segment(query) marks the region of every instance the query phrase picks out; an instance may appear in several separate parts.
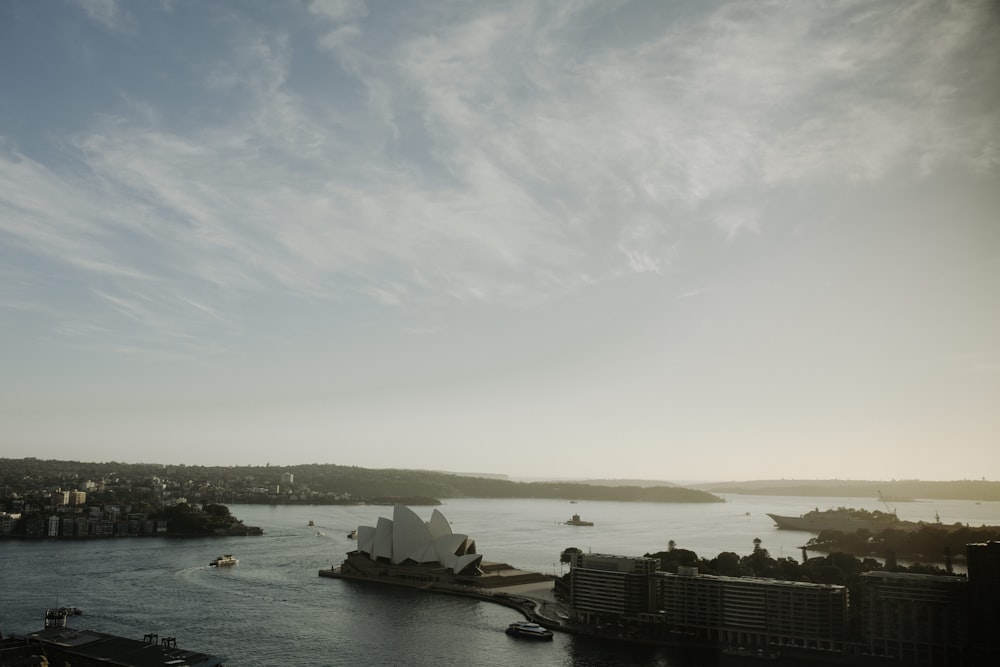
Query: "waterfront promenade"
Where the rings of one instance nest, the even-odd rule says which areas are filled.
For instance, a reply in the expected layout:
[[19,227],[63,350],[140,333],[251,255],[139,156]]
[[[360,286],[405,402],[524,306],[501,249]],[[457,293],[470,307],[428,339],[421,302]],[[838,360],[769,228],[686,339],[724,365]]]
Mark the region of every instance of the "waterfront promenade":
[[568,623],[568,607],[556,597],[554,588],[555,580],[552,576],[518,569],[500,563],[484,563],[485,574],[473,584],[454,582],[434,582],[414,581],[390,577],[365,575],[354,572],[347,573],[340,566],[319,570],[319,577],[336,578],[412,588],[432,592],[468,597],[503,605],[517,610],[529,620],[554,630],[573,632]]

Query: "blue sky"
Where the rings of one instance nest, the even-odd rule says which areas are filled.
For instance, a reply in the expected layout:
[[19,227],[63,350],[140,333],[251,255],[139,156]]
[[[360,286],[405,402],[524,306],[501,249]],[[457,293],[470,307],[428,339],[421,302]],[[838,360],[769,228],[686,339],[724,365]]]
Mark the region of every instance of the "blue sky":
[[0,455],[221,465],[313,463],[493,472],[519,476],[673,479],[842,478],[996,479],[1000,468],[1000,40],[1000,15],[994,2],[508,2],[74,2],[11,0],[0,9]]

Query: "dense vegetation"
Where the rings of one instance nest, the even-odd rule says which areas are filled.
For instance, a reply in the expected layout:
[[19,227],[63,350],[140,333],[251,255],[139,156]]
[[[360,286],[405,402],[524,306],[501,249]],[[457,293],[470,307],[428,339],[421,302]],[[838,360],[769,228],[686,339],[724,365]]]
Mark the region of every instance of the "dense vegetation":
[[[922,574],[945,575],[950,574],[950,569],[916,563],[908,566],[901,565],[893,559],[884,564],[872,558],[859,559],[847,553],[835,552],[828,555],[808,558],[804,549],[802,563],[790,557],[772,558],[758,537],[750,554],[742,557],[732,552],[723,552],[711,559],[699,558],[695,552],[678,547],[671,541],[666,552],[647,553],[646,557],[659,558],[661,571],[677,573],[679,566],[697,567],[699,574],[739,577],[758,577],[846,586],[851,600],[861,600],[861,575],[866,572],[877,571],[909,572]],[[856,634],[860,631],[861,604],[851,604],[849,608],[848,627]]]
[[283,473],[294,474],[294,488],[356,501],[407,498],[427,499],[468,497],[487,498],[543,498],[665,502],[722,502],[721,498],[705,491],[676,487],[603,486],[581,483],[547,482],[524,483],[494,478],[474,477],[431,471],[391,469],[374,469],[326,464],[283,466],[248,466],[214,467],[158,464],[98,463],[28,459],[0,459],[0,485],[16,491],[51,486],[76,489],[85,480],[122,478],[131,481],[156,478],[183,482],[187,487],[201,489],[202,497],[211,502],[237,502],[255,489],[281,484]]
[[928,524],[915,531],[903,531],[895,529],[888,529],[874,533],[866,529],[861,529],[851,533],[834,530],[824,530],[816,537],[810,538],[806,545],[810,551],[843,552],[858,555],[885,557],[888,561],[896,558],[945,563],[947,568],[953,559],[964,559],[965,545],[993,540],[1000,541],[1000,528],[994,527],[945,526],[934,524]]
[[183,503],[175,506],[163,508],[150,515],[150,519],[164,519],[168,521],[167,535],[172,536],[200,536],[220,534],[244,534],[248,530],[241,520],[232,515],[228,507],[217,504],[208,504],[198,509]]

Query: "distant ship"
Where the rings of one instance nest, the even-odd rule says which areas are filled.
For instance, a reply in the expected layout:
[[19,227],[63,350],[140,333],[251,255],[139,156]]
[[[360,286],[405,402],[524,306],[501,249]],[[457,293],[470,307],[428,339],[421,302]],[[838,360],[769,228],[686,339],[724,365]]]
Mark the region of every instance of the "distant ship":
[[825,530],[837,530],[843,532],[854,532],[860,529],[865,529],[874,532],[890,529],[909,531],[918,529],[923,523],[900,520],[895,513],[839,507],[841,508],[820,511],[816,509],[797,517],[786,516],[769,513],[767,514],[775,523],[778,529],[797,530],[817,533]]
[[211,566],[216,567],[233,566],[238,564],[239,560],[235,558],[230,554],[225,554],[214,559],[208,564]]
[[581,520],[579,514],[574,514],[571,519],[565,522],[566,525],[583,526],[592,526],[595,524],[593,522],[585,521]]

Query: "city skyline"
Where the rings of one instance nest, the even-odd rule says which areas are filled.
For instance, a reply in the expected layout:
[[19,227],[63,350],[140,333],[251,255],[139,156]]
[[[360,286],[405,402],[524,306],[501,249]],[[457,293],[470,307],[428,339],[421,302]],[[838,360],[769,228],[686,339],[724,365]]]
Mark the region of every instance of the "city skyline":
[[0,448],[4,457],[216,465],[291,465],[311,463],[497,473],[516,478],[713,480],[768,479],[995,479],[1000,461],[1000,18],[996,3],[693,3],[501,4],[337,2],[14,2],[0,9],[0,332]]

